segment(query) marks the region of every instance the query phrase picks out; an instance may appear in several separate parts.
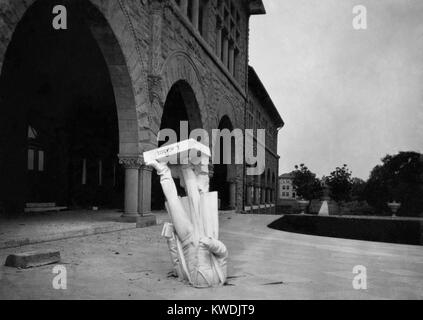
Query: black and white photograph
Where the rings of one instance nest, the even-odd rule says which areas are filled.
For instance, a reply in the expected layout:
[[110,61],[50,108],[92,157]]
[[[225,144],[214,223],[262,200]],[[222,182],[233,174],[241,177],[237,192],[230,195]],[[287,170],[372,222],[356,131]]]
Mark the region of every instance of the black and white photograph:
[[258,319],[261,302],[304,301],[423,300],[423,0],[0,0],[0,300],[109,300],[168,301],[150,309],[161,314],[153,319],[230,318]]

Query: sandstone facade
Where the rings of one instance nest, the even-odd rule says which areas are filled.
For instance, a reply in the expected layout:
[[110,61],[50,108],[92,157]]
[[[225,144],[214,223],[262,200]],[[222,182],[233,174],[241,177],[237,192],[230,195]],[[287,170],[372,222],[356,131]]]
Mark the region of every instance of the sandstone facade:
[[[265,13],[261,1],[191,0],[81,0],[81,6],[92,13],[87,15],[90,29],[105,58],[113,87],[118,114],[119,132],[119,159],[126,170],[125,213],[135,218],[140,214],[148,214],[151,209],[151,171],[143,166],[142,153],[157,146],[157,135],[160,129],[164,108],[169,92],[175,84],[183,82],[195,98],[185,103],[189,120],[194,126],[211,130],[217,128],[223,117],[229,118],[233,128],[246,129],[248,113],[259,126],[265,124],[269,130],[267,150],[267,169],[263,179],[248,183],[243,166],[235,166],[229,170],[228,180],[236,187],[235,209],[244,210],[250,185],[265,190],[260,202],[269,203],[275,200],[278,173],[277,138],[277,127],[282,125],[278,118],[275,122],[272,112],[267,111],[268,101],[263,103],[261,95],[250,92],[248,58],[249,19],[251,15]],[[35,0],[0,0],[0,71],[5,61],[5,55],[17,26],[29,8],[34,4]],[[255,119],[258,109],[263,118],[259,120]]]

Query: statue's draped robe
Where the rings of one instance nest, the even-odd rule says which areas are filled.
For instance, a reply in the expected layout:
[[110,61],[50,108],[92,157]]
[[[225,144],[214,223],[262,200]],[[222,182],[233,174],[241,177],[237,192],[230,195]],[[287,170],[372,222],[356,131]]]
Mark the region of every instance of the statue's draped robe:
[[[195,246],[199,245],[200,239],[205,238],[210,238],[214,240],[218,240],[219,236],[218,207],[218,196],[217,192],[207,193],[200,194],[196,192],[193,197],[188,197],[180,198],[182,204],[193,226],[193,241]],[[180,279],[189,282],[193,285],[193,279],[191,279],[190,272],[183,249],[183,243],[174,232],[173,237],[174,242],[169,244],[169,248],[171,252],[171,256],[175,271]],[[223,286],[226,277],[222,272],[216,256],[210,252],[210,256],[213,267],[218,274],[221,283]],[[170,208],[166,203],[166,207],[169,213]]]

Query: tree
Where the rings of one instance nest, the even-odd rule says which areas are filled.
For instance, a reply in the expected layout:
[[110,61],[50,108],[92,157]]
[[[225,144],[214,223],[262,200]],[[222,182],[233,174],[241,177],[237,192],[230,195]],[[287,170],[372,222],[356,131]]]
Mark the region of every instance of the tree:
[[423,214],[423,155],[415,152],[401,152],[395,156],[389,155],[382,159],[382,164],[375,167],[371,173],[369,180],[366,187],[366,197],[368,202],[376,209],[378,213],[382,213],[391,214],[387,206],[387,202],[396,201],[403,203],[398,215],[409,216],[418,216]]
[[366,198],[365,194],[366,186],[367,185],[365,181],[359,178],[354,178],[352,179],[351,196],[351,200],[356,201],[364,201]]
[[351,201],[351,193],[353,184],[352,173],[348,168],[348,167],[345,163],[343,167],[337,167],[336,170],[331,173],[329,177],[326,178],[326,184],[330,187],[332,196],[335,201]]
[[293,172],[294,178],[293,183],[297,193],[297,195],[307,200],[311,201],[311,200],[320,198],[322,194],[322,185],[320,180],[316,176],[316,174],[312,173],[304,163],[299,166],[295,166],[295,171]]

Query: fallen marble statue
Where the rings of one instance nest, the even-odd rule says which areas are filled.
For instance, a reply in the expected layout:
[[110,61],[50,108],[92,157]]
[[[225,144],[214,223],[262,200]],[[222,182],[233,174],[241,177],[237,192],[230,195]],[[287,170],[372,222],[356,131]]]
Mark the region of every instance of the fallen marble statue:
[[[175,275],[181,280],[197,288],[207,288],[225,285],[227,277],[227,266],[228,252],[226,246],[218,240],[219,235],[218,212],[218,197],[217,192],[209,192],[209,170],[208,163],[210,159],[210,152],[204,152],[204,146],[197,149],[201,154],[202,162],[196,165],[188,159],[188,164],[168,166],[162,152],[151,152],[147,158],[146,165],[155,169],[160,177],[161,185],[167,201],[165,205],[172,222],[164,225],[162,234],[167,240]],[[181,185],[186,191],[187,197],[180,198],[173,177],[180,179]],[[162,155],[153,158],[151,154]]]

